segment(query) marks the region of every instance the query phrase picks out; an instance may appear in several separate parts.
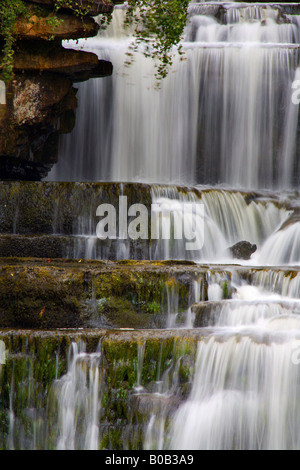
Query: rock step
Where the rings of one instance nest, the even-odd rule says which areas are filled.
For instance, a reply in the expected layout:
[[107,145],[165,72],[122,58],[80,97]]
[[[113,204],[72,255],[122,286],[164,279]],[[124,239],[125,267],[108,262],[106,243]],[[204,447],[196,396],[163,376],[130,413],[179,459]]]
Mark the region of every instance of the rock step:
[[36,235],[43,234],[75,235],[79,234],[96,235],[96,225],[100,219],[96,215],[97,208],[100,204],[107,203],[118,209],[120,195],[127,196],[129,206],[136,203],[144,204],[149,210],[151,206],[151,185],[135,183],[67,183],[45,182],[0,182],[0,230],[2,234]]
[[[85,350],[80,346],[84,341],[86,353],[97,353],[101,385],[98,398],[101,409],[99,425],[100,448],[124,448],[141,449],[142,430],[135,427],[149,421],[152,410],[174,408],[188,393],[196,359],[197,343],[202,337],[200,330],[186,331],[147,331],[67,330],[43,331],[21,330],[0,330],[0,376],[1,380],[0,395],[0,449],[10,449],[12,432],[15,448],[22,449],[32,442],[32,429],[38,417],[39,431],[34,443],[38,449],[56,448],[59,424],[55,422],[56,413],[52,414],[53,404],[49,391],[54,381],[62,377],[68,371],[68,359],[71,343],[77,343],[79,352]],[[170,398],[163,397],[159,398],[154,392],[158,380],[163,380],[165,374],[178,377],[178,386]],[[87,370],[93,359],[87,355],[78,360],[78,367]],[[15,429],[10,433],[9,417],[13,408]],[[137,395],[135,388],[138,383],[144,387],[144,395]],[[144,361],[140,361],[140,352],[142,348]]]
[[[55,37],[56,40],[78,39],[96,36],[100,28],[93,17],[86,17],[83,22],[80,18],[71,14],[58,12],[55,14],[50,10],[46,16],[39,16],[34,10],[30,9],[29,12],[30,17],[28,18],[21,17],[17,20],[16,27],[16,34],[19,40],[37,40],[41,39],[46,40],[51,40]],[[55,27],[51,25],[54,23]]]
[[[152,194],[158,190],[162,197],[170,197],[174,190],[175,197],[183,197],[200,198],[203,193],[215,192],[215,189],[205,189],[201,190],[193,187],[168,185],[155,185],[140,183],[105,182],[101,183],[52,182],[0,181],[0,233],[5,234],[32,235],[81,235],[96,236],[96,226],[99,220],[96,215],[97,207],[101,204],[111,204],[118,210],[120,196],[126,196],[128,208],[133,204],[139,203],[144,205],[150,212],[152,201]],[[242,193],[246,201],[252,201],[273,202],[280,207],[280,202],[275,194],[266,198],[259,193]]]
[[75,82],[83,81],[91,78],[109,76],[112,74],[113,68],[111,63],[107,61],[99,60],[96,54],[79,50],[66,49],[61,46],[54,45],[50,46],[36,42],[29,43],[23,42],[19,44],[14,56],[14,70],[17,72],[24,72],[29,73],[44,72],[61,75]]
[[125,241],[115,240],[100,240],[94,235],[89,236],[61,235],[15,235],[11,234],[5,235],[0,235],[0,257],[25,257],[48,258],[71,258],[80,259],[80,258],[117,260],[124,257],[124,249],[129,259],[136,259],[138,260],[151,259],[151,240],[133,240],[129,239]]
[[[195,283],[198,284],[202,304],[193,306],[194,311],[200,318],[204,309],[208,315],[210,307],[218,304],[208,302],[208,285],[212,275],[216,275],[223,290],[224,299],[230,298],[232,290],[231,281],[233,274],[250,283],[259,272],[280,274],[277,270],[240,266],[201,266],[192,262],[172,261],[107,261],[71,260],[45,258],[41,259],[29,258],[0,258],[0,328],[31,328],[35,329],[54,328],[164,328],[167,322],[168,310],[168,300],[176,298],[178,302],[178,313],[184,325],[188,308],[195,300]],[[280,270],[281,275],[290,279],[299,274],[300,270]],[[205,326],[199,319],[194,326]]]
[[188,308],[195,279],[203,286],[203,294],[205,299],[206,270],[198,268],[194,263],[158,262],[109,262],[78,260],[28,259],[0,258],[0,328],[49,328],[118,327],[149,328],[165,327],[167,308],[168,292],[174,292],[178,297],[178,308],[182,312]]
[[274,11],[277,15],[276,19],[279,23],[283,21],[285,23],[288,19],[283,15],[300,15],[300,3],[285,3],[281,2],[277,3],[271,2],[247,2],[243,3],[235,2],[205,2],[201,3],[193,3],[189,5],[189,16],[198,15],[204,15],[216,17],[222,24],[227,24],[227,12],[230,10],[256,10],[268,15]]

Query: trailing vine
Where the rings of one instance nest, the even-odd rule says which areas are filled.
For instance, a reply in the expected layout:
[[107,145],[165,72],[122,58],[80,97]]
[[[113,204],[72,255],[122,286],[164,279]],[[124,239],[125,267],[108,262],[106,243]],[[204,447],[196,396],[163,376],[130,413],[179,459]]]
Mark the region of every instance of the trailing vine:
[[135,41],[131,44],[127,62],[128,66],[133,61],[133,53],[143,46],[143,52],[145,56],[156,60],[156,71],[155,75],[158,81],[166,77],[174,59],[174,46],[177,46],[177,53],[182,54],[182,48],[180,42],[187,20],[189,0],[127,0],[128,5],[126,13],[125,25],[130,26],[134,25],[135,29]]
[[74,14],[79,17],[83,20],[84,17],[89,14],[89,7],[84,7],[79,1],[73,0],[55,0],[54,3],[54,11],[57,12],[62,8],[70,10]]
[[[67,9],[71,11],[75,15],[81,19],[84,23],[84,19],[90,12],[90,6],[83,6],[80,0],[54,0],[54,11],[57,13],[61,9]],[[104,28],[110,22],[112,17],[112,13],[104,13],[99,15],[100,25]]]
[[16,23],[19,16],[27,14],[27,9],[25,5],[22,0],[1,0],[0,9],[0,28],[1,34],[4,38],[3,57],[1,63],[2,72],[1,75],[2,80],[7,81],[11,81],[13,73],[14,53],[14,47],[16,39]]

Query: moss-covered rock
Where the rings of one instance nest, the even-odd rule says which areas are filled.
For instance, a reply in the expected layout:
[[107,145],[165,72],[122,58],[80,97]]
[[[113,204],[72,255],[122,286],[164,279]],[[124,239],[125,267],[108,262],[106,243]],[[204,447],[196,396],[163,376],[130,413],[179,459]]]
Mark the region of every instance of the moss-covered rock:
[[[202,339],[202,334],[197,330],[186,331],[182,330],[175,331],[157,330],[151,333],[145,330],[137,331],[82,330],[72,331],[61,330],[53,331],[0,330],[0,341],[4,341],[7,352],[5,363],[0,366],[0,449],[54,449],[60,432],[59,423],[59,407],[55,390],[55,382],[68,372],[68,356],[71,344],[84,342],[88,353],[99,351],[99,379],[101,383],[99,390],[99,400],[100,404],[99,423],[100,430],[99,447],[109,449],[142,449],[146,424],[153,412],[166,414],[174,412],[179,403],[186,395],[193,374],[198,341]],[[155,393],[158,382],[162,384],[174,394],[167,399],[159,398]],[[137,393],[136,386],[143,387],[142,395]],[[11,417],[13,412],[15,427],[11,427]]]
[[29,12],[28,18],[22,17],[18,18],[16,26],[16,34],[19,40],[38,40],[42,39],[46,40],[57,39],[76,39],[96,36],[99,30],[99,26],[93,18],[89,17],[85,18],[83,21],[75,15],[63,13],[54,13],[53,10],[46,8],[33,8],[31,5]]
[[108,203],[118,207],[119,201],[119,196],[123,195],[128,197],[128,206],[139,201],[149,209],[151,205],[151,185],[128,183],[66,183],[44,182],[0,182],[0,232],[5,233],[38,235],[43,234],[78,235],[78,234],[95,236],[97,223],[99,219],[96,215],[97,208],[100,204]]
[[5,20],[0,35],[0,76],[6,83],[5,100],[1,100],[0,125],[0,171],[2,179],[11,179],[39,181],[46,176],[58,157],[58,142],[60,133],[69,133],[75,125],[76,97],[72,87],[73,83],[87,80],[91,78],[108,76],[112,74],[112,64],[107,61],[99,60],[96,54],[79,50],[66,49],[61,45],[62,40],[96,36],[100,27],[91,14],[111,13],[114,5],[108,0],[87,0],[59,2],[49,1],[25,2],[21,1],[11,4],[11,15],[8,14],[10,8],[9,1],[5,2],[2,16]]
[[191,304],[194,280],[204,283],[207,273],[206,269],[193,264],[181,264],[170,262],[153,262],[147,261],[125,262],[75,260],[10,258],[0,258],[0,326],[21,328],[102,327],[156,328],[165,326],[168,309],[168,291],[170,283],[175,287],[179,309],[186,310]]

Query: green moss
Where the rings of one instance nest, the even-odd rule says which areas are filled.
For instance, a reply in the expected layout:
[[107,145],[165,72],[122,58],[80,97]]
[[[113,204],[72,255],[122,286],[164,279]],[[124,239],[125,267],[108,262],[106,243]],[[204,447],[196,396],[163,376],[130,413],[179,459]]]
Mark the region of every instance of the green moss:
[[163,299],[164,280],[167,275],[163,273],[140,272],[129,270],[123,270],[118,272],[108,272],[95,277],[93,281],[93,290],[96,298],[103,299],[107,299],[119,297],[129,306],[129,302],[138,311],[151,313],[158,312],[162,303]]
[[13,74],[13,67],[14,47],[16,40],[16,22],[18,18],[22,15],[26,15],[28,11],[25,3],[21,0],[2,0],[0,6],[0,26],[1,34],[4,38],[3,58],[1,64],[2,71],[1,74],[1,79],[6,82],[11,81]]
[[148,314],[138,312],[134,307],[130,301],[111,296],[105,302],[101,302],[101,314],[105,316],[109,323],[118,327],[139,328],[146,328],[151,327],[151,316],[147,315]]
[[225,280],[222,284],[222,298],[224,299],[228,299],[229,297],[228,283]]
[[[178,312],[185,312],[193,298],[193,283],[195,278],[200,276],[204,286],[203,296],[206,301],[205,272],[199,274],[198,267],[187,267],[173,266],[172,263],[158,266],[150,262],[135,262],[134,266],[118,263],[81,260],[25,259],[0,259],[0,327],[44,328],[104,326],[138,328],[164,327],[169,295],[178,296]],[[227,281],[224,290],[229,290]]]
[[[156,76],[158,82],[167,75],[169,69],[172,64],[174,55],[172,50],[174,45],[178,45],[181,39],[182,34],[186,24],[187,18],[188,0],[171,0],[164,2],[157,0],[128,0],[127,14],[125,24],[131,25],[135,24],[135,29],[136,43],[132,45],[131,49],[128,53],[128,59],[127,64],[130,65],[133,57],[132,53],[138,49],[140,43],[143,43],[146,57],[150,57],[158,60]],[[177,52],[181,53],[180,45]]]
[[[95,352],[102,334],[101,370],[103,374],[101,380],[102,399],[101,420],[101,438],[100,448],[127,449],[142,449],[143,432],[147,409],[139,407],[139,401],[134,390],[137,380],[139,353],[144,350],[144,360],[142,364],[141,384],[145,387],[145,391],[153,391],[157,380],[169,381],[169,387],[178,374],[179,389],[180,396],[188,392],[188,387],[191,380],[197,347],[197,340],[193,337],[177,337],[165,332],[157,333],[157,337],[148,332],[64,332],[0,331],[0,339],[4,341],[9,352],[8,359],[0,374],[0,448],[6,448],[9,424],[8,415],[10,406],[12,402],[15,418],[15,442],[21,443],[24,436],[29,440],[33,438],[34,427],[41,426],[41,440],[45,431],[42,427],[42,422],[30,415],[30,410],[35,409],[38,417],[47,414],[47,428],[49,448],[54,448],[57,437],[57,406],[53,397],[53,406],[46,408],[53,381],[66,372],[67,351],[72,341],[81,339],[85,341],[90,352]],[[42,442],[37,434],[37,447],[42,449]]]
[[0,269],[0,296],[1,300],[0,313],[0,320],[2,327],[22,327],[43,328],[56,325],[56,327],[63,326],[80,326],[81,323],[80,318],[82,310],[82,302],[86,297],[83,286],[83,274],[67,272],[58,269],[54,271],[50,268],[42,266],[34,269],[29,267],[19,268],[12,266],[8,266]]

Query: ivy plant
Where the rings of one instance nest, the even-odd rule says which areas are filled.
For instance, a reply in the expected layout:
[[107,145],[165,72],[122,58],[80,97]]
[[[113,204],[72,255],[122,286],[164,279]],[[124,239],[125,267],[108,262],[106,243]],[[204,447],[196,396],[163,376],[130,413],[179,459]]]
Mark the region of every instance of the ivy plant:
[[133,59],[133,52],[137,51],[141,46],[145,56],[156,60],[156,77],[159,81],[166,76],[173,62],[174,56],[174,46],[177,46],[177,53],[182,54],[182,47],[180,43],[187,20],[189,0],[127,0],[128,4],[126,14],[125,25],[130,26],[134,25],[135,35],[135,41],[131,44],[127,64],[129,65]]
[[86,7],[82,5],[82,4],[75,0],[54,0],[54,10],[56,13],[59,9],[64,8],[66,8],[71,11],[77,16],[81,18],[82,19],[87,15],[89,14],[89,8],[88,6]]
[[2,72],[1,76],[2,80],[7,81],[11,80],[13,72],[14,52],[14,47],[16,39],[16,23],[19,16],[27,14],[27,9],[25,5],[22,0],[1,0],[0,7],[0,28],[1,34],[4,38],[3,57],[1,63]]
[[[80,0],[54,0],[54,11],[57,12],[61,9],[67,9],[71,11],[75,15],[80,18],[84,23],[84,19],[90,12],[90,6],[84,6]],[[111,13],[104,13],[100,15],[99,14],[100,24],[103,28],[111,21],[112,15]]]

